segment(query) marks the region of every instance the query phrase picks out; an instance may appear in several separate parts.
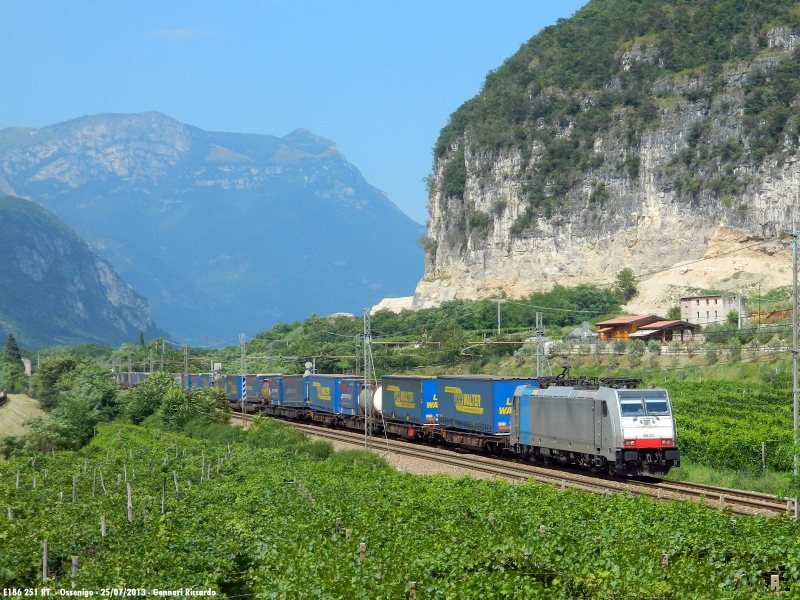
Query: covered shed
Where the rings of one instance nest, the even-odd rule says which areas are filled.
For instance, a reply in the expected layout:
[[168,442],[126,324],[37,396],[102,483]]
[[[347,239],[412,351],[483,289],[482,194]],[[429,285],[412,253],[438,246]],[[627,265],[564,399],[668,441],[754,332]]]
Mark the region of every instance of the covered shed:
[[619,317],[596,323],[599,328],[597,333],[602,341],[610,341],[617,339],[629,340],[631,335],[646,325],[664,320],[663,318],[653,315],[632,315]]
[[695,331],[699,329],[699,325],[680,320],[662,320],[640,326],[638,330],[630,335],[630,339],[641,339],[645,341],[655,339],[665,343],[671,342],[679,334],[681,341],[684,341],[684,333],[689,332],[692,336]]

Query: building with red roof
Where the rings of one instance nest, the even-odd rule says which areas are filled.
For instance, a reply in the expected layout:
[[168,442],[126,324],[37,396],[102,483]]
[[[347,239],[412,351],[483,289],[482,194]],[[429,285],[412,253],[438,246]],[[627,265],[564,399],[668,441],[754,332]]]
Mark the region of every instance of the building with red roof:
[[664,343],[672,341],[678,333],[683,342],[685,331],[693,334],[700,326],[679,320],[669,320],[653,315],[629,315],[606,320],[595,324],[599,327],[598,334],[602,341],[611,341],[617,339],[628,341],[632,339],[640,339],[644,340],[657,339]]

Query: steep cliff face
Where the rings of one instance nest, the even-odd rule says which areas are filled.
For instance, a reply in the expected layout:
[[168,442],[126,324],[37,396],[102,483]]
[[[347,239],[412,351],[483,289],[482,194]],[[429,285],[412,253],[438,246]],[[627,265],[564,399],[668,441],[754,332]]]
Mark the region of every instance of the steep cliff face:
[[[708,257],[709,243],[720,226],[738,231],[739,244],[767,257],[783,250],[757,242],[791,230],[800,192],[799,140],[800,60],[796,50],[800,36],[791,3],[765,2],[701,1],[693,4],[597,0],[590,3],[575,16],[541,32],[487,79],[482,93],[455,112],[438,140],[430,186],[426,272],[416,291],[414,306],[424,307],[457,297],[519,296],[561,285],[609,282],[626,266],[642,277],[684,262]],[[770,287],[788,283],[788,273],[741,280]]]
[[422,252],[415,242],[424,230],[396,207],[383,192],[371,186],[331,141],[300,129],[283,137],[203,131],[156,112],[131,115],[95,115],[40,129],[8,129],[0,131],[0,190],[36,200],[57,214],[118,268],[123,276],[150,299],[156,320],[184,342],[226,341],[240,332],[254,333],[279,321],[290,321],[315,312],[323,314],[345,309],[357,312],[385,297],[408,294],[422,275]]
[[62,222],[33,202],[13,197],[1,197],[0,202],[0,309],[0,332],[14,334],[23,346],[33,347],[91,342],[114,344],[138,341],[140,331],[149,339],[166,335],[152,322],[148,302],[123,281],[110,264],[96,255],[89,246]]

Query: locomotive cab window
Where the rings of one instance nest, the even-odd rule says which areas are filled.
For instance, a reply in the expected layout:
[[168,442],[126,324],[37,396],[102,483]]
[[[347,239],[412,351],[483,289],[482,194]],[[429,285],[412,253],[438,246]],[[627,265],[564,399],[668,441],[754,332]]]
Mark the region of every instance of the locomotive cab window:
[[665,390],[643,390],[641,391],[619,391],[621,414],[623,416],[671,416],[669,401]]
[[668,403],[666,398],[645,398],[647,415],[652,416],[669,416],[670,413]]
[[627,417],[644,416],[644,407],[641,398],[628,398],[626,399],[620,399],[620,408],[622,417]]

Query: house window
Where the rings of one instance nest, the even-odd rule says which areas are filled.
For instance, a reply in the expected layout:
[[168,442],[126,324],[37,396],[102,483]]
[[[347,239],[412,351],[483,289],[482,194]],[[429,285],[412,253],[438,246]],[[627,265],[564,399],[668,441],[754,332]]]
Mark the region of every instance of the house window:
[[[700,301],[699,299],[696,301],[698,306],[699,304],[700,306]],[[699,314],[698,315],[699,317]]]
[[699,310],[697,313],[697,316],[699,319],[700,315]]
[[715,305],[718,304],[718,299],[715,299]]
[[707,311],[706,313],[706,317],[708,320],[709,316],[709,311]]
[[710,304],[710,300],[708,299],[706,299],[706,305],[709,305]]
[[717,311],[715,311],[715,319],[718,315],[717,314]]

